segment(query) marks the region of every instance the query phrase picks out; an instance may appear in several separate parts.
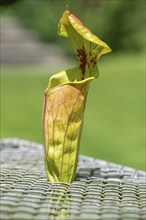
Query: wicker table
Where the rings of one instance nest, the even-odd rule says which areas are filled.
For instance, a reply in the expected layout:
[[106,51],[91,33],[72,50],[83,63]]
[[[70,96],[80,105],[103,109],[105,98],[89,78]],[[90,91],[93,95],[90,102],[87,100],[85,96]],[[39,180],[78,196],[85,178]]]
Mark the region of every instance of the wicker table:
[[145,172],[135,170],[135,169],[99,160],[81,155],[79,159],[78,168],[76,179],[73,183],[69,184],[61,183],[56,183],[52,184],[48,181],[44,170],[43,157],[43,146],[39,144],[17,139],[3,139],[1,142],[1,154],[2,158],[1,167],[1,219],[16,220],[54,220],[83,220],[98,219],[125,220],[129,219],[134,220],[146,219],[146,208],[145,204],[146,198],[146,185]]

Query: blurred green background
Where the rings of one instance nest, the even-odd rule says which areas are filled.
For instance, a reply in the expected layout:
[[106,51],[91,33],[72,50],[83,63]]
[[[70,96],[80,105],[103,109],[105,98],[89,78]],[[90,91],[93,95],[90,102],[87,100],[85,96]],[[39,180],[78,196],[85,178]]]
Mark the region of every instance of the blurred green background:
[[[64,59],[70,59],[74,64],[74,59],[73,54],[66,39],[60,38],[57,34],[57,28],[58,22],[68,3],[70,9],[89,29],[103,40],[112,48],[113,52],[102,57],[99,62],[100,77],[91,84],[87,102],[80,152],[83,154],[92,156],[101,159],[114,162],[144,170],[145,168],[145,104],[145,86],[144,82],[145,66],[145,53],[144,49],[145,39],[144,29],[145,23],[145,11],[144,7],[145,3],[143,0],[108,0],[79,0],[81,1],[71,0],[67,1],[35,0],[27,1],[23,0],[11,1],[1,1],[1,7],[2,17],[16,17],[19,21],[24,29],[32,31],[38,36],[40,41],[47,45],[54,44],[60,46],[65,53]],[[1,138],[8,137],[17,137],[42,143],[42,118],[43,92],[48,83],[48,80],[52,73],[53,66],[41,63],[39,65],[33,62],[26,63],[20,62],[5,62],[2,62],[1,73]],[[62,70],[59,61],[56,64],[58,70]]]

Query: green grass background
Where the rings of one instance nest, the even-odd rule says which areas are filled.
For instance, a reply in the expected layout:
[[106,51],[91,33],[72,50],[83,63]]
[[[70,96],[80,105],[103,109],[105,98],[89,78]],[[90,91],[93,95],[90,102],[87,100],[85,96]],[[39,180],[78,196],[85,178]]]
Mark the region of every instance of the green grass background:
[[[145,114],[144,71],[145,73],[144,60],[144,54],[134,55],[129,54],[125,55],[119,54],[116,55],[110,54],[103,57],[99,62],[100,77],[91,84],[86,107],[84,126],[81,143],[80,153],[101,159],[145,170],[145,135],[144,131],[145,127],[144,120]],[[42,118],[43,92],[47,85],[49,77],[52,73],[47,68],[35,66],[8,65],[1,68],[1,137],[17,137],[37,142],[42,143]]]

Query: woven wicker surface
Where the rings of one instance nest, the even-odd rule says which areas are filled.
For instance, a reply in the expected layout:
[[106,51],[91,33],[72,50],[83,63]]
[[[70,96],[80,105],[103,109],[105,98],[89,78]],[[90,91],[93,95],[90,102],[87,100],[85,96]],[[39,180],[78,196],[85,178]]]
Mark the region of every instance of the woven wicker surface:
[[77,175],[75,180],[72,184],[58,183],[52,184],[48,181],[44,170],[43,157],[43,146],[35,143],[17,139],[5,139],[1,141],[1,219],[16,220],[36,220],[61,220],[85,220],[95,219],[128,220],[128,219],[135,220],[146,219],[146,185],[145,172],[139,171],[134,169],[84,156],[81,155],[79,159]]

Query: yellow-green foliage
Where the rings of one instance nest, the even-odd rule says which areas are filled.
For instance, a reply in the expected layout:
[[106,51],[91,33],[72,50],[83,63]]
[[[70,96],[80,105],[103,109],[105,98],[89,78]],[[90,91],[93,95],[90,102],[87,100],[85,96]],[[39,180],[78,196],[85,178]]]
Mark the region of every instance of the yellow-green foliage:
[[75,177],[79,150],[80,140],[82,129],[85,105],[90,82],[98,76],[97,62],[101,55],[110,52],[110,48],[82,24],[71,12],[66,10],[61,19],[59,25],[59,35],[67,37],[74,49],[77,59],[77,67],[67,70],[65,70],[52,76],[49,81],[49,85],[45,91],[43,122],[44,139],[45,163],[46,170],[48,178],[51,182],[72,182]]

